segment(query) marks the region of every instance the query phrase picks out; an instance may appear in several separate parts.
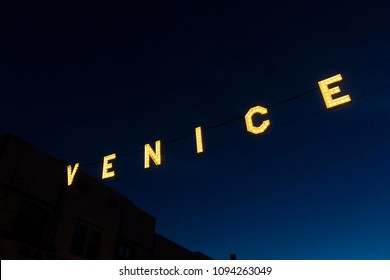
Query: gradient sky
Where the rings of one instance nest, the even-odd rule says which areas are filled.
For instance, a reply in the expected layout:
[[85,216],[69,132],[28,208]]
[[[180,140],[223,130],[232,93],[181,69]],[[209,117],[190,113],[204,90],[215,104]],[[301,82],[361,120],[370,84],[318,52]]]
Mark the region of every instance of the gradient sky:
[[[253,106],[267,106],[317,87],[317,82],[340,73],[344,79],[340,85],[342,92],[351,96],[352,104],[306,117],[325,108],[319,89],[293,101],[269,109],[270,129],[264,134],[255,136],[246,132],[244,119],[204,132],[205,154],[196,155],[193,137],[162,146],[164,165],[144,171],[142,152],[114,161],[117,178],[104,182],[130,199],[138,206],[157,218],[157,232],[192,250],[199,250],[216,259],[227,259],[232,252],[240,259],[390,259],[390,153],[389,149],[390,97],[389,88],[361,98],[357,97],[389,84],[390,62],[380,63],[390,58],[390,5],[384,2],[338,2],[264,3],[260,1],[144,1],[124,7],[28,7],[26,12],[3,9],[1,18],[0,85],[2,100],[0,132],[11,132],[52,155],[69,163],[102,161],[103,156],[113,153],[121,154],[142,149],[144,144],[170,140],[193,132],[196,126],[208,127],[245,114]],[[93,176],[100,177],[101,164],[82,168]]]

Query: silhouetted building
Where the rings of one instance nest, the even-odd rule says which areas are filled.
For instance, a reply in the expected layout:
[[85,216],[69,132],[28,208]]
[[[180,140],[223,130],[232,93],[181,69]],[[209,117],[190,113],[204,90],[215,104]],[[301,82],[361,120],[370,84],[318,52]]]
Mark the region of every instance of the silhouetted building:
[[88,175],[79,170],[71,187],[67,186],[66,168],[67,163],[53,158],[42,151],[11,134],[0,135],[0,259],[211,259],[200,252],[193,252],[155,233],[155,218],[144,212],[122,195]]

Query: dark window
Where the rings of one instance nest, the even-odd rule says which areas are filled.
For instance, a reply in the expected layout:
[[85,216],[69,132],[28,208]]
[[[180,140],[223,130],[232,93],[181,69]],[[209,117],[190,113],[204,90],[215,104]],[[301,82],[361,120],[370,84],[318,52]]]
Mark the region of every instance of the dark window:
[[75,182],[76,188],[81,194],[86,194],[89,190],[89,186],[88,181],[84,178],[80,178]]
[[85,244],[87,235],[87,227],[83,226],[84,225],[77,224],[74,231],[72,242],[70,248],[70,252],[76,255],[82,256],[83,254]]
[[49,220],[49,211],[45,209],[27,202],[23,202],[20,208],[15,221],[12,231],[13,235],[15,238],[30,244],[38,244],[42,242],[44,238]]
[[100,233],[94,230],[91,230],[90,233],[88,242],[87,246],[86,255],[86,259],[96,259],[100,242]]
[[121,242],[118,247],[117,254],[117,259],[128,260],[135,260],[136,258],[136,249],[135,247],[123,242]]
[[74,232],[73,237],[69,251],[71,253],[87,259],[96,259],[98,255],[98,251],[100,243],[101,237],[101,233],[84,225],[80,224],[76,224]]

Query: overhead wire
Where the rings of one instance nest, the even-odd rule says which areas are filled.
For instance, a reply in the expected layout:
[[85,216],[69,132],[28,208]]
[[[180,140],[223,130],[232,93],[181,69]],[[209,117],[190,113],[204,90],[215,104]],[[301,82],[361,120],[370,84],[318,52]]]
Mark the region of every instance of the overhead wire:
[[[295,95],[279,101],[270,104],[265,108],[273,108],[278,106],[284,104],[291,102],[305,96],[315,91],[319,90],[318,87],[314,87],[314,88],[307,90]],[[359,70],[343,76],[348,77],[352,77],[356,76],[360,74],[376,68],[388,62],[390,62],[390,58],[388,58]],[[221,122],[216,124],[204,127],[203,130],[206,131],[218,128],[243,119],[245,115],[241,115]],[[177,142],[185,139],[190,137],[194,137],[194,133],[191,133],[180,136],[174,138],[166,141],[162,141],[162,144],[169,144]],[[359,96],[354,97],[354,99],[359,99],[370,95],[380,91],[389,87],[390,85],[387,85],[377,88]],[[125,157],[144,152],[143,148],[123,153],[117,155],[117,158]],[[44,174],[38,174],[30,176],[24,178],[20,178],[17,180],[24,180],[26,179],[52,175],[60,172],[55,170]],[[310,117],[322,112],[326,111],[326,109],[321,109],[321,110],[314,112],[297,119],[290,121],[288,124],[298,121],[302,119]],[[79,168],[87,167],[99,164],[101,164],[101,161],[94,161],[88,163],[80,164]],[[187,158],[197,154],[190,154],[192,155],[181,156],[180,159]],[[133,173],[134,171],[126,171],[119,174],[124,174]],[[272,128],[269,129],[276,129],[287,124],[287,123]],[[178,159],[173,159],[165,162],[177,161]],[[213,149],[218,147],[211,147],[207,150]],[[238,138],[243,140],[246,136]],[[145,170],[144,169],[140,169],[139,171]],[[220,144],[224,146],[227,144]],[[240,140],[234,140],[235,142]],[[65,172],[62,169],[61,172]]]
[[[282,128],[301,121],[315,116],[328,111],[326,108],[324,108],[310,113],[305,115],[275,126],[270,127],[266,130],[270,130],[270,131]],[[237,142],[250,139],[249,134],[230,140],[221,144],[216,145],[208,148],[207,151],[218,149]],[[354,101],[371,95],[379,92],[385,89],[390,88],[390,84],[382,86],[355,97],[354,96]],[[185,155],[169,160],[165,161],[165,163],[168,163],[188,158],[197,156],[198,154],[193,153]],[[137,168],[135,169],[126,171],[118,173],[118,175],[133,173],[138,173],[146,170],[142,168]]]

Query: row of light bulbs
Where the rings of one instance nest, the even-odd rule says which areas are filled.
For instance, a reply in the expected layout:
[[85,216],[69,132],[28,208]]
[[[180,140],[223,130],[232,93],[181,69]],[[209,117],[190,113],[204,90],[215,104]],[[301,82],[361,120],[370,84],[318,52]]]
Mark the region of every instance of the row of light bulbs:
[[[332,96],[341,92],[339,86],[328,88],[331,84],[342,81],[342,76],[339,74],[329,78],[318,82],[327,110],[329,109],[352,101],[349,95],[346,95],[336,98]],[[253,118],[255,114],[265,115],[269,112],[267,109],[261,106],[256,106],[251,108],[250,108],[245,116],[246,127],[248,132],[255,134],[262,134],[270,125],[270,120],[265,120],[258,126],[253,125]],[[157,166],[162,164],[161,147],[161,141],[159,140],[155,142],[155,150],[148,144],[144,144],[144,169],[150,168],[150,158]],[[104,157],[103,162],[102,179],[107,179],[115,176],[115,172],[113,169],[113,165],[112,161],[116,159],[116,154],[114,153]],[[195,129],[195,136],[197,149],[197,153],[203,153],[204,151],[203,145],[202,128],[197,126]],[[71,186],[80,164],[76,163],[73,168],[70,164],[67,167],[67,182],[68,186]]]

